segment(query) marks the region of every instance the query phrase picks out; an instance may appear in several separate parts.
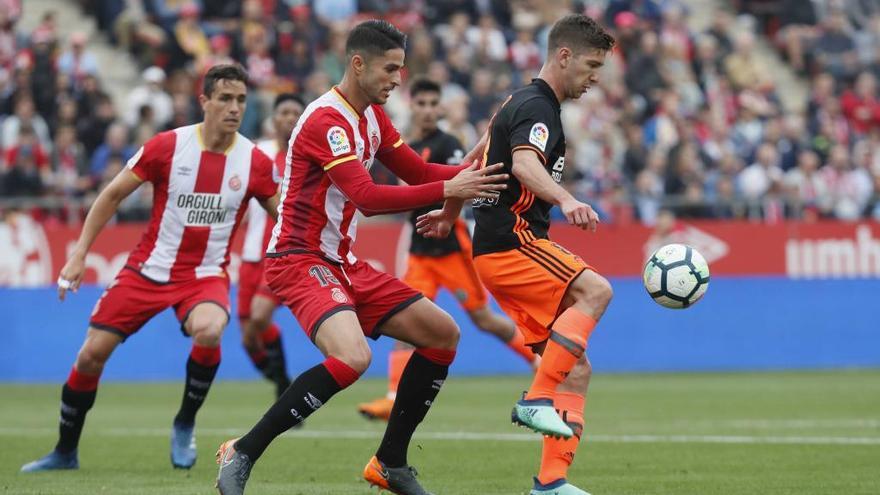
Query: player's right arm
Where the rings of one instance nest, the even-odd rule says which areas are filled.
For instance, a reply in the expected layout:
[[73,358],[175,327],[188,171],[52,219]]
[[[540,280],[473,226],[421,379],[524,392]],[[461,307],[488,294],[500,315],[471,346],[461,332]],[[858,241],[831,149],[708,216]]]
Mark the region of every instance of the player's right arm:
[[536,196],[548,202],[559,206],[569,223],[585,230],[595,231],[598,221],[598,216],[591,206],[576,199],[567,191],[553,180],[547,172],[536,151],[530,148],[522,148],[513,152],[512,163],[512,172],[522,185]]
[[142,180],[129,169],[125,168],[100,193],[91,207],[86,218],[79,238],[74,249],[59,275],[59,284],[58,293],[59,297],[63,302],[67,289],[76,292],[81,282],[85,268],[85,260],[87,253],[97,236],[104,226],[116,213],[121,202],[140,186]]
[[159,172],[164,163],[169,163],[174,150],[175,134],[172,131],[161,133],[147,141],[129,161],[126,166],[97,197],[88,213],[79,238],[73,252],[61,271],[58,279],[59,289],[59,298],[63,301],[67,290],[77,291],[84,273],[86,255],[98,234],[104,226],[117,211],[120,203],[145,181],[157,182],[163,174]]

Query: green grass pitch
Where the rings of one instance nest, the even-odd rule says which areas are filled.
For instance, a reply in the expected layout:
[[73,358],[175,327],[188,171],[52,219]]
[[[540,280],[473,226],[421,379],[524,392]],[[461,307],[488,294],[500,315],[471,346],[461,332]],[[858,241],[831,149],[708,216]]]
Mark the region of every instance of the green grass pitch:
[[[587,403],[585,436],[568,479],[595,495],[669,495],[762,494],[785,495],[880,495],[880,371],[786,373],[595,375]],[[0,385],[0,494],[210,494],[216,472],[213,455],[220,441],[244,431],[256,421],[271,401],[271,388],[262,382],[221,382],[215,385],[196,425],[200,459],[191,471],[172,471],[168,457],[168,433],[182,384],[104,384],[88,420],[80,450],[80,471],[20,475],[20,465],[48,452],[55,443],[60,385]],[[408,453],[426,488],[439,495],[527,494],[540,456],[540,437],[510,425],[508,411],[529,380],[527,376],[449,379]],[[367,422],[357,415],[354,406],[383,392],[385,383],[375,379],[362,381],[333,399],[299,431],[278,438],[257,465],[248,486],[248,494],[370,494],[359,473],[379,442],[384,424]]]

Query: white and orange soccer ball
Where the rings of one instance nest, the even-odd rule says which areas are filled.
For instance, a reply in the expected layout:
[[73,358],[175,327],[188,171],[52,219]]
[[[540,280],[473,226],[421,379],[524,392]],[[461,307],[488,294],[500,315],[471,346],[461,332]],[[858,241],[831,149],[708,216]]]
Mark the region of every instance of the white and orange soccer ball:
[[710,277],[708,265],[704,258],[697,250],[690,246],[682,244],[668,244],[657,249],[645,264],[643,275],[643,283],[650,296],[659,304],[667,308],[680,309],[687,308],[694,304],[702,298],[708,288]]

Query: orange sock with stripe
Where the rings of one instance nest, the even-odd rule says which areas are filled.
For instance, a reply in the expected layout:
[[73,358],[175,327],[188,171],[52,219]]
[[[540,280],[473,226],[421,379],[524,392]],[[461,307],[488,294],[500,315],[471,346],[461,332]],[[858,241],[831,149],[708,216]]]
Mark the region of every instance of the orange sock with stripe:
[[388,392],[387,397],[392,399],[396,397],[397,392],[402,374],[408,362],[414,351],[411,347],[407,349],[393,349],[389,354],[388,374],[389,372]]
[[521,332],[516,328],[511,339],[506,343],[508,347],[522,357],[527,363],[531,364],[535,360],[535,355],[531,349],[531,348],[525,345],[524,338]]
[[557,439],[550,437],[544,437],[541,464],[538,479],[544,485],[566,477],[568,468],[572,463],[582,435],[583,427],[583,415],[585,400],[584,395],[568,392],[561,392],[554,395],[554,405],[562,418],[576,434],[568,439]]
[[553,325],[551,334],[544,351],[541,362],[530,387],[525,397],[526,399],[551,398],[555,396],[556,388],[568,375],[585,350],[587,341],[596,324],[595,319],[573,307],[568,307],[557,319]]

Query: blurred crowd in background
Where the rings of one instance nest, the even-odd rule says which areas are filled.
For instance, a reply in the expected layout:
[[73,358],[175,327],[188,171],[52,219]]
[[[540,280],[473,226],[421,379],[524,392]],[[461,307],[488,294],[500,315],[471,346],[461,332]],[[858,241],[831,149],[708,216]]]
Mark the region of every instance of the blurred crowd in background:
[[[339,81],[345,68],[344,40],[351,25],[369,18],[385,18],[408,34],[406,79],[422,74],[442,84],[444,116],[440,126],[471,148],[506,95],[535,77],[544,59],[549,26],[566,12],[583,12],[600,20],[618,39],[596,86],[580,99],[562,105],[568,146],[565,184],[578,198],[592,203],[606,222],[654,224],[664,209],[684,218],[744,219],[772,223],[792,219],[880,219],[880,0],[744,0],[723,2],[702,32],[691,27],[694,10],[716,2],[675,0],[314,0],[79,0],[84,12],[96,18],[97,36],[109,41],[121,56],[137,61],[141,81],[115,106],[102,81],[102,68],[83,33],[60,37],[56,12],[47,11],[36,28],[24,33],[17,24],[22,8],[21,0],[0,0],[0,210],[24,208],[44,222],[79,222],[100,187],[120,171],[144,141],[160,131],[197,122],[201,117],[197,98],[203,74],[213,65],[237,60],[249,71],[251,92],[241,132],[250,138],[273,137],[268,121],[271,100],[279,91],[295,91],[310,101]],[[120,221],[147,219],[152,192],[144,186],[121,206]],[[406,137],[409,122],[406,83],[387,104],[388,112]],[[782,105],[788,88],[778,83],[783,70],[793,74],[805,97],[795,105]],[[373,167],[375,181],[394,181],[382,167]],[[779,56],[772,59],[759,53],[769,49]],[[782,59],[784,67],[766,61]]]

